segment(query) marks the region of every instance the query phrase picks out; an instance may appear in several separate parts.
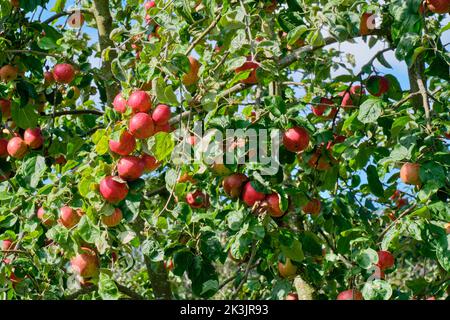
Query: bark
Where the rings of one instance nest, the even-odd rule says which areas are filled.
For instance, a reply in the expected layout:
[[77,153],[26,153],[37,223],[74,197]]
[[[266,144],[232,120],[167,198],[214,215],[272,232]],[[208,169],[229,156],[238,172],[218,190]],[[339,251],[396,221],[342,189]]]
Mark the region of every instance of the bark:
[[[160,300],[168,300],[172,299],[172,292],[168,278],[168,275],[163,262],[152,262],[148,257],[144,255],[144,260],[149,278],[155,299]],[[137,233],[142,243],[146,238],[143,233],[144,227],[144,221],[139,215],[136,219],[133,230]]]
[[[93,5],[92,9],[97,25],[100,49],[101,53],[102,52],[109,47],[113,47],[114,45],[113,41],[109,38],[110,34],[113,29],[112,24],[112,18],[109,6],[109,0],[93,0]],[[117,56],[115,51],[110,51],[108,61],[102,60],[101,71],[107,98],[108,105],[111,105],[113,100],[119,89],[118,83],[114,78],[111,69],[111,62]]]

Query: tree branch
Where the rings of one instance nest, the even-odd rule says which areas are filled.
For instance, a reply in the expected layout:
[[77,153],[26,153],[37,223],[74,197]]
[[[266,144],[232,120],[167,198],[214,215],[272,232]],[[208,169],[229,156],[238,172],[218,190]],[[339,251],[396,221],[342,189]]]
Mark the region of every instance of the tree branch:
[[69,15],[78,11],[80,11],[84,14],[92,14],[92,12],[86,9],[71,9],[73,10],[64,11],[56,14],[50,17],[42,22],[44,24],[48,24],[60,18],[61,17]]
[[53,114],[51,114],[41,113],[41,116],[55,117],[67,115],[82,115],[89,114],[101,116],[104,114],[102,111],[98,110],[68,110],[66,111],[56,112]]
[[202,40],[217,24],[221,18],[222,16],[220,12],[221,8],[219,8],[219,12],[215,18],[207,28],[202,32],[198,38],[194,40],[188,48],[185,53],[187,55],[193,50],[198,43],[202,41]]
[[234,294],[232,298],[233,300],[236,299],[236,298],[246,281],[248,277],[248,275],[251,269],[251,266],[256,255],[257,248],[256,241],[255,241],[252,246],[252,249],[250,257],[248,262],[242,279]]

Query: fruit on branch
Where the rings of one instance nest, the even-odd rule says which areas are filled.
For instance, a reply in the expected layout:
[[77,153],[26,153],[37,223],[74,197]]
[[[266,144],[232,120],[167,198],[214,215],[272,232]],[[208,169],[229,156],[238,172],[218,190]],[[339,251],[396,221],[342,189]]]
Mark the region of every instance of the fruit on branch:
[[241,83],[250,84],[254,84],[258,83],[258,80],[256,71],[259,67],[259,65],[257,62],[253,61],[251,57],[247,57],[247,61],[241,66],[235,69],[235,73],[245,72],[243,71],[251,70],[251,71],[247,78],[245,79],[240,80]]
[[158,133],[159,132],[164,132],[168,133],[172,131],[172,129],[169,123],[166,123],[162,125],[156,125],[154,130],[154,134]]
[[155,124],[155,125],[160,126],[166,124],[170,119],[171,115],[171,111],[169,106],[163,104],[160,104],[153,110],[152,115],[152,119]]
[[121,178],[125,180],[130,181],[138,179],[143,174],[144,170],[144,162],[139,157],[133,156],[123,156],[119,161],[117,167],[118,173]]
[[417,185],[421,184],[420,173],[420,164],[414,163],[409,163],[409,162],[404,164],[401,168],[400,173],[400,177],[402,181],[406,184]]
[[254,189],[250,181],[244,185],[241,196],[242,197],[242,201],[248,205],[249,206],[253,206],[256,202],[265,200],[266,196],[264,193],[259,192]]
[[169,261],[164,261],[164,268],[168,271],[169,271],[173,270],[174,264],[173,265],[173,260],[171,259],[167,260]]
[[61,155],[57,157],[56,157],[54,161],[55,161],[55,164],[58,164],[63,165],[67,163],[67,159],[62,155]]
[[371,34],[372,32],[375,28],[375,14],[366,12],[362,14],[360,21],[360,35],[366,36],[367,35]]
[[338,143],[343,143],[346,139],[347,137],[343,135],[338,135],[334,134],[334,139],[327,142],[326,150],[331,150],[334,145]]
[[33,129],[29,128],[25,130],[24,135],[24,140],[27,145],[32,149],[37,149],[41,147],[43,145],[44,141],[40,128],[35,128]]
[[141,160],[143,164],[144,168],[144,172],[151,172],[153,171],[160,166],[160,164],[154,156],[149,155],[145,153],[143,153],[141,157]]
[[191,208],[207,208],[209,205],[209,198],[206,194],[199,190],[195,190],[197,191],[189,193],[186,196],[186,202],[188,203]]
[[118,208],[115,208],[113,213],[112,214],[108,216],[104,215],[101,218],[101,220],[104,225],[108,227],[114,227],[118,225],[121,221],[123,217],[122,211]]
[[331,163],[329,157],[330,156],[325,153],[327,152],[322,152],[321,148],[319,148],[312,154],[308,162],[308,164],[310,167],[315,169],[319,171],[326,171],[330,169],[331,167]]
[[364,300],[361,292],[357,290],[353,289],[349,289],[338,294],[336,300]]
[[322,116],[325,112],[327,109],[331,108],[334,104],[335,103],[331,100],[327,98],[322,97],[320,100],[319,104],[315,105],[312,106],[312,111],[314,115],[318,116]]
[[310,139],[309,138],[309,134],[307,130],[301,127],[293,127],[284,132],[283,137],[283,144],[288,151],[295,152],[299,152],[307,148],[309,144]]
[[147,112],[151,109],[152,105],[151,99],[150,95],[146,92],[142,90],[137,90],[130,94],[130,95],[127,102],[128,102],[128,106],[131,108],[134,113],[143,112]]
[[282,263],[280,260],[278,263],[278,270],[281,277],[286,278],[291,277],[295,275],[297,271],[297,266],[294,265],[289,258],[286,258],[285,263]]
[[211,165],[211,170],[213,173],[214,174],[220,176],[227,176],[231,174],[232,173],[231,171],[225,164],[216,162]]
[[3,119],[9,119],[11,116],[11,100],[4,99],[0,99],[0,110]]
[[80,276],[84,278],[89,278],[94,277],[98,275],[99,267],[99,260],[95,251],[89,248],[85,247],[81,247],[80,254],[77,255],[70,260],[71,266],[74,271]]
[[130,133],[128,131],[124,131],[121,135],[119,141],[110,140],[109,143],[109,147],[111,151],[119,155],[125,156],[131,154],[129,153],[133,152],[136,146],[136,140],[134,136]]
[[8,156],[8,149],[7,151],[8,140],[3,138],[0,138],[0,158],[4,158]]
[[144,6],[146,10],[148,10],[156,6],[156,5],[155,1],[149,1],[145,2]]
[[127,109],[127,101],[124,97],[123,99],[122,93],[118,93],[120,94],[117,94],[113,101],[113,106],[116,111],[120,113],[125,113]]
[[198,73],[200,68],[200,64],[197,59],[191,56],[188,57],[190,66],[189,68],[189,72],[183,75],[182,78],[182,83],[186,86],[190,86],[196,83],[199,79]]
[[108,176],[101,180],[99,188],[100,193],[106,201],[114,204],[119,202],[126,198],[128,191],[128,187],[126,183],[121,181],[116,177]]
[[285,301],[286,300],[298,300],[298,294],[296,293],[289,293],[286,297]]
[[399,209],[407,205],[408,204],[408,200],[404,198],[401,198],[397,200],[396,203],[397,208]]
[[365,93],[364,89],[362,89],[360,85],[353,85],[349,90],[343,91],[338,94],[339,97],[341,97],[341,106],[345,109],[343,110],[348,110],[352,108],[353,107],[359,106],[361,98]]
[[277,193],[273,193],[266,196],[265,202],[267,205],[267,211],[271,217],[279,217],[283,216],[285,212],[281,210],[280,205],[280,199],[278,194]]
[[51,227],[56,224],[56,221],[51,218],[45,218],[45,211],[43,207],[40,207],[37,211],[37,217],[41,222],[44,226],[48,228]]
[[1,68],[0,69],[0,78],[2,81],[7,83],[8,82],[16,80],[18,75],[18,68],[11,65],[6,65]]
[[225,178],[222,182],[222,185],[224,189],[224,191],[230,198],[235,199],[239,198],[241,194],[244,183],[248,181],[248,177],[244,174],[240,173],[233,173]]
[[177,183],[184,183],[189,182],[193,184],[196,184],[197,182],[190,174],[186,172],[187,173],[183,173],[177,181]]
[[435,13],[443,14],[448,13],[450,12],[450,0],[426,0],[427,5],[429,10]]
[[8,154],[12,157],[18,159],[22,159],[26,154],[28,150],[28,146],[22,138],[16,136],[16,137],[11,138],[8,143],[7,148]]
[[132,116],[129,122],[129,130],[131,134],[135,137],[139,139],[144,139],[148,138],[154,134],[155,129],[154,124],[152,118],[149,114],[143,112],[139,112]]
[[47,71],[45,72],[44,73],[44,84],[45,86],[49,86],[55,83],[55,79],[52,72],[48,71]]
[[311,199],[307,204],[302,207],[302,211],[306,214],[310,214],[316,216],[320,213],[321,209],[321,204],[320,200],[316,199]]
[[11,249],[12,245],[13,242],[9,239],[4,239],[2,245],[2,250],[7,251]]
[[366,81],[366,85],[368,92],[374,96],[378,97],[382,95],[387,92],[388,92],[389,88],[389,83],[388,79],[382,76],[374,75],[376,76],[370,76]]
[[16,8],[20,8],[20,0],[10,0],[10,3],[12,7]]
[[54,78],[57,83],[65,84],[69,84],[70,83],[74,80],[75,76],[75,70],[73,66],[70,64],[65,63],[61,64],[58,64],[54,66],[53,73]]
[[445,230],[446,230],[446,234],[450,234],[450,221],[448,224],[447,222],[444,226]]
[[395,260],[394,256],[388,251],[384,251],[382,250],[377,252],[378,256],[378,262],[376,265],[382,270],[388,269],[394,266]]
[[81,218],[82,214],[81,210],[76,210],[68,206],[63,206],[65,207],[60,208],[60,211],[59,222],[63,225],[68,229],[70,229],[77,225]]
[[277,7],[277,1],[275,0],[270,0],[270,4],[267,4],[264,9],[266,13],[272,13]]
[[84,16],[81,12],[82,11],[77,11],[68,17],[67,22],[69,27],[74,28],[81,28],[85,21]]

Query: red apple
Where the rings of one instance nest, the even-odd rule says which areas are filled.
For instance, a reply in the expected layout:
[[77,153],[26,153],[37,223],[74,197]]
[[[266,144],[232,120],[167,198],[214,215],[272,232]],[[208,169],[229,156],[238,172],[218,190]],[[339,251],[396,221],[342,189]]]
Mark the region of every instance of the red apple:
[[123,99],[122,93],[118,93],[120,94],[117,94],[113,102],[113,106],[116,111],[120,113],[125,113],[127,109],[127,101],[124,97]]
[[301,127],[295,127],[288,129],[283,135],[283,143],[287,150],[293,152],[298,152],[303,150],[307,148],[309,144],[309,135],[307,130]]
[[297,266],[294,265],[289,258],[286,258],[284,265],[280,260],[278,263],[278,269],[280,276],[284,278],[288,278],[293,276],[296,274],[297,270]]
[[70,64],[64,63],[62,64],[58,64],[54,66],[53,73],[54,78],[56,82],[64,84],[68,84],[74,80],[75,76],[75,70],[73,66]]
[[28,150],[27,144],[25,142],[22,138],[18,137],[14,137],[9,140],[7,147],[8,154],[12,157],[18,159],[22,159],[26,154]]
[[47,72],[44,72],[44,84],[45,86],[49,86],[55,83],[55,79],[53,73],[49,71],[45,71]]
[[60,209],[60,215],[59,219],[60,223],[64,225],[67,229],[70,229],[77,225],[81,218],[81,216],[80,211],[79,211],[67,206],[65,206]]
[[426,0],[427,5],[429,10],[435,13],[443,14],[448,13],[450,12],[450,0]]
[[206,194],[199,190],[195,190],[197,191],[189,193],[186,196],[186,202],[193,208],[207,208],[209,205],[209,198]]
[[10,3],[12,7],[16,8],[20,8],[20,0],[10,0]]
[[119,161],[117,167],[118,173],[121,178],[128,181],[136,180],[137,179],[143,174],[144,170],[144,162],[142,162],[141,158],[134,156],[123,156]]
[[57,222],[50,218],[45,218],[45,211],[43,207],[40,207],[37,212],[37,216],[40,221],[41,221],[44,226],[48,228],[53,226],[53,225]]
[[341,293],[338,295],[336,300],[364,300],[362,294],[362,293],[357,290],[353,289],[352,289],[341,292]]
[[36,149],[40,148],[43,144],[44,143],[44,139],[41,133],[41,132],[40,128],[35,128],[33,129],[29,128],[25,130],[24,135],[24,140],[27,145],[32,149]]
[[375,17],[374,14],[365,12],[367,13],[363,13],[360,20],[360,34],[364,36],[367,35],[369,35],[375,28],[375,20],[374,22]]
[[133,152],[136,146],[136,141],[134,136],[127,131],[124,131],[121,135],[119,141],[110,140],[109,143],[109,147],[111,151],[117,154],[124,156],[128,155],[132,152]]
[[235,199],[239,198],[241,194],[242,190],[243,184],[248,181],[248,180],[247,176],[241,173],[235,173],[228,176],[223,180],[222,184],[225,192],[230,198]]
[[196,83],[199,79],[198,73],[201,65],[200,64],[197,59],[191,56],[189,56],[190,69],[188,73],[184,74],[182,77],[182,83],[186,86],[190,86]]
[[141,161],[143,162],[144,170],[144,172],[151,172],[153,171],[160,166],[160,164],[155,157],[152,156],[145,153],[143,153],[141,157]]
[[129,96],[128,101],[128,105],[132,110],[134,113],[143,112],[147,112],[151,109],[152,105],[151,99],[150,95],[146,92],[142,90],[138,90],[136,91],[135,91]]
[[164,268],[169,271],[172,270],[173,270],[174,264],[173,265],[173,260],[171,259],[167,261],[164,261]]
[[156,107],[152,113],[152,119],[154,123],[158,126],[166,124],[169,120],[171,116],[171,112],[170,107],[166,106],[168,105],[161,104]]
[[266,202],[268,206],[267,211],[272,217],[280,217],[284,215],[284,212],[281,210],[280,205],[279,195],[277,193],[274,193],[267,195],[265,201]]
[[330,107],[334,105],[334,102],[331,100],[327,98],[322,97],[320,100],[320,104],[312,106],[312,112],[317,116],[321,116],[324,114],[327,109],[332,108]]
[[71,266],[74,271],[80,276],[84,278],[89,278],[94,277],[98,274],[99,268],[99,260],[95,251],[89,248],[85,247],[81,247],[80,254],[77,255],[70,260]]
[[400,177],[403,182],[407,184],[416,185],[417,185],[421,184],[420,174],[420,164],[414,163],[405,163],[401,168],[400,173]]
[[155,1],[149,1],[145,2],[144,6],[146,10],[148,10],[156,6],[156,5]]
[[148,138],[153,135],[155,130],[154,125],[152,118],[149,114],[141,112],[139,112],[132,116],[132,117],[129,122],[129,130],[133,136],[134,136],[139,139],[144,139]]
[[0,109],[2,116],[3,119],[9,119],[11,116],[11,100],[4,99],[0,99]]
[[302,211],[306,214],[317,215],[320,213],[321,209],[321,204],[320,200],[316,199],[311,199],[307,204],[302,207]]
[[394,266],[395,260],[394,256],[388,251],[378,251],[378,261],[377,266],[382,270],[388,269]]
[[321,150],[318,150],[312,154],[308,162],[308,165],[313,168],[319,171],[326,171],[330,169],[331,165],[326,156],[322,154]]
[[366,81],[366,86],[369,93],[377,97],[381,96],[389,90],[389,83],[388,79],[382,76],[378,76],[376,75],[369,77]]
[[298,300],[298,294],[296,293],[290,293],[286,296],[286,300]]
[[7,251],[11,249],[13,242],[9,239],[4,239],[2,245],[2,250]]
[[155,134],[159,132],[163,132],[170,133],[172,130],[172,128],[171,128],[169,123],[166,123],[162,125],[156,125],[154,131],[155,129]]
[[235,73],[239,73],[244,71],[251,70],[251,71],[247,78],[240,81],[241,83],[250,84],[254,84],[258,83],[258,80],[256,71],[259,67],[258,63],[251,60],[251,57],[247,57],[247,61],[241,66],[235,70]]
[[257,201],[261,201],[265,200],[266,196],[264,193],[259,192],[255,190],[251,184],[251,182],[248,182],[244,185],[241,196],[244,203],[245,203],[249,206],[253,206]]
[[61,155],[55,158],[55,164],[58,164],[63,165],[67,163],[67,158],[66,160],[65,156]]
[[4,82],[8,82],[16,80],[16,79],[18,75],[18,68],[11,65],[6,65],[1,68],[0,69],[0,79]]
[[122,211],[118,208],[115,208],[113,213],[110,215],[109,216],[103,215],[101,218],[102,223],[108,227],[114,227],[118,225],[121,221],[123,217]]
[[117,203],[125,199],[128,193],[128,188],[127,183],[119,182],[117,178],[110,176],[108,176],[101,180],[99,189],[101,194],[105,200],[111,203]]
[[8,149],[7,151],[8,140],[3,138],[0,138],[0,158],[3,158],[8,156]]
[[448,224],[447,222],[444,226],[445,230],[446,230],[446,234],[450,234],[450,221]]

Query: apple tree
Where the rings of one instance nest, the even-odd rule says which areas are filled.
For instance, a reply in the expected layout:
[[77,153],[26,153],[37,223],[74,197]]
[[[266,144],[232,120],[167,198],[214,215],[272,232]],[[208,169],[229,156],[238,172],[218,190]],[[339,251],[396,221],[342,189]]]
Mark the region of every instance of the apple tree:
[[[276,299],[299,300],[446,299],[449,293],[450,251],[449,63],[450,0],[327,1],[297,0],[157,0],[153,1],[131,0],[0,0],[0,245],[0,298],[7,299]],[[259,144],[254,146],[250,135],[228,137],[227,132],[255,133]],[[274,170],[269,171],[259,159],[269,155]],[[355,44],[362,52],[350,52]]]

